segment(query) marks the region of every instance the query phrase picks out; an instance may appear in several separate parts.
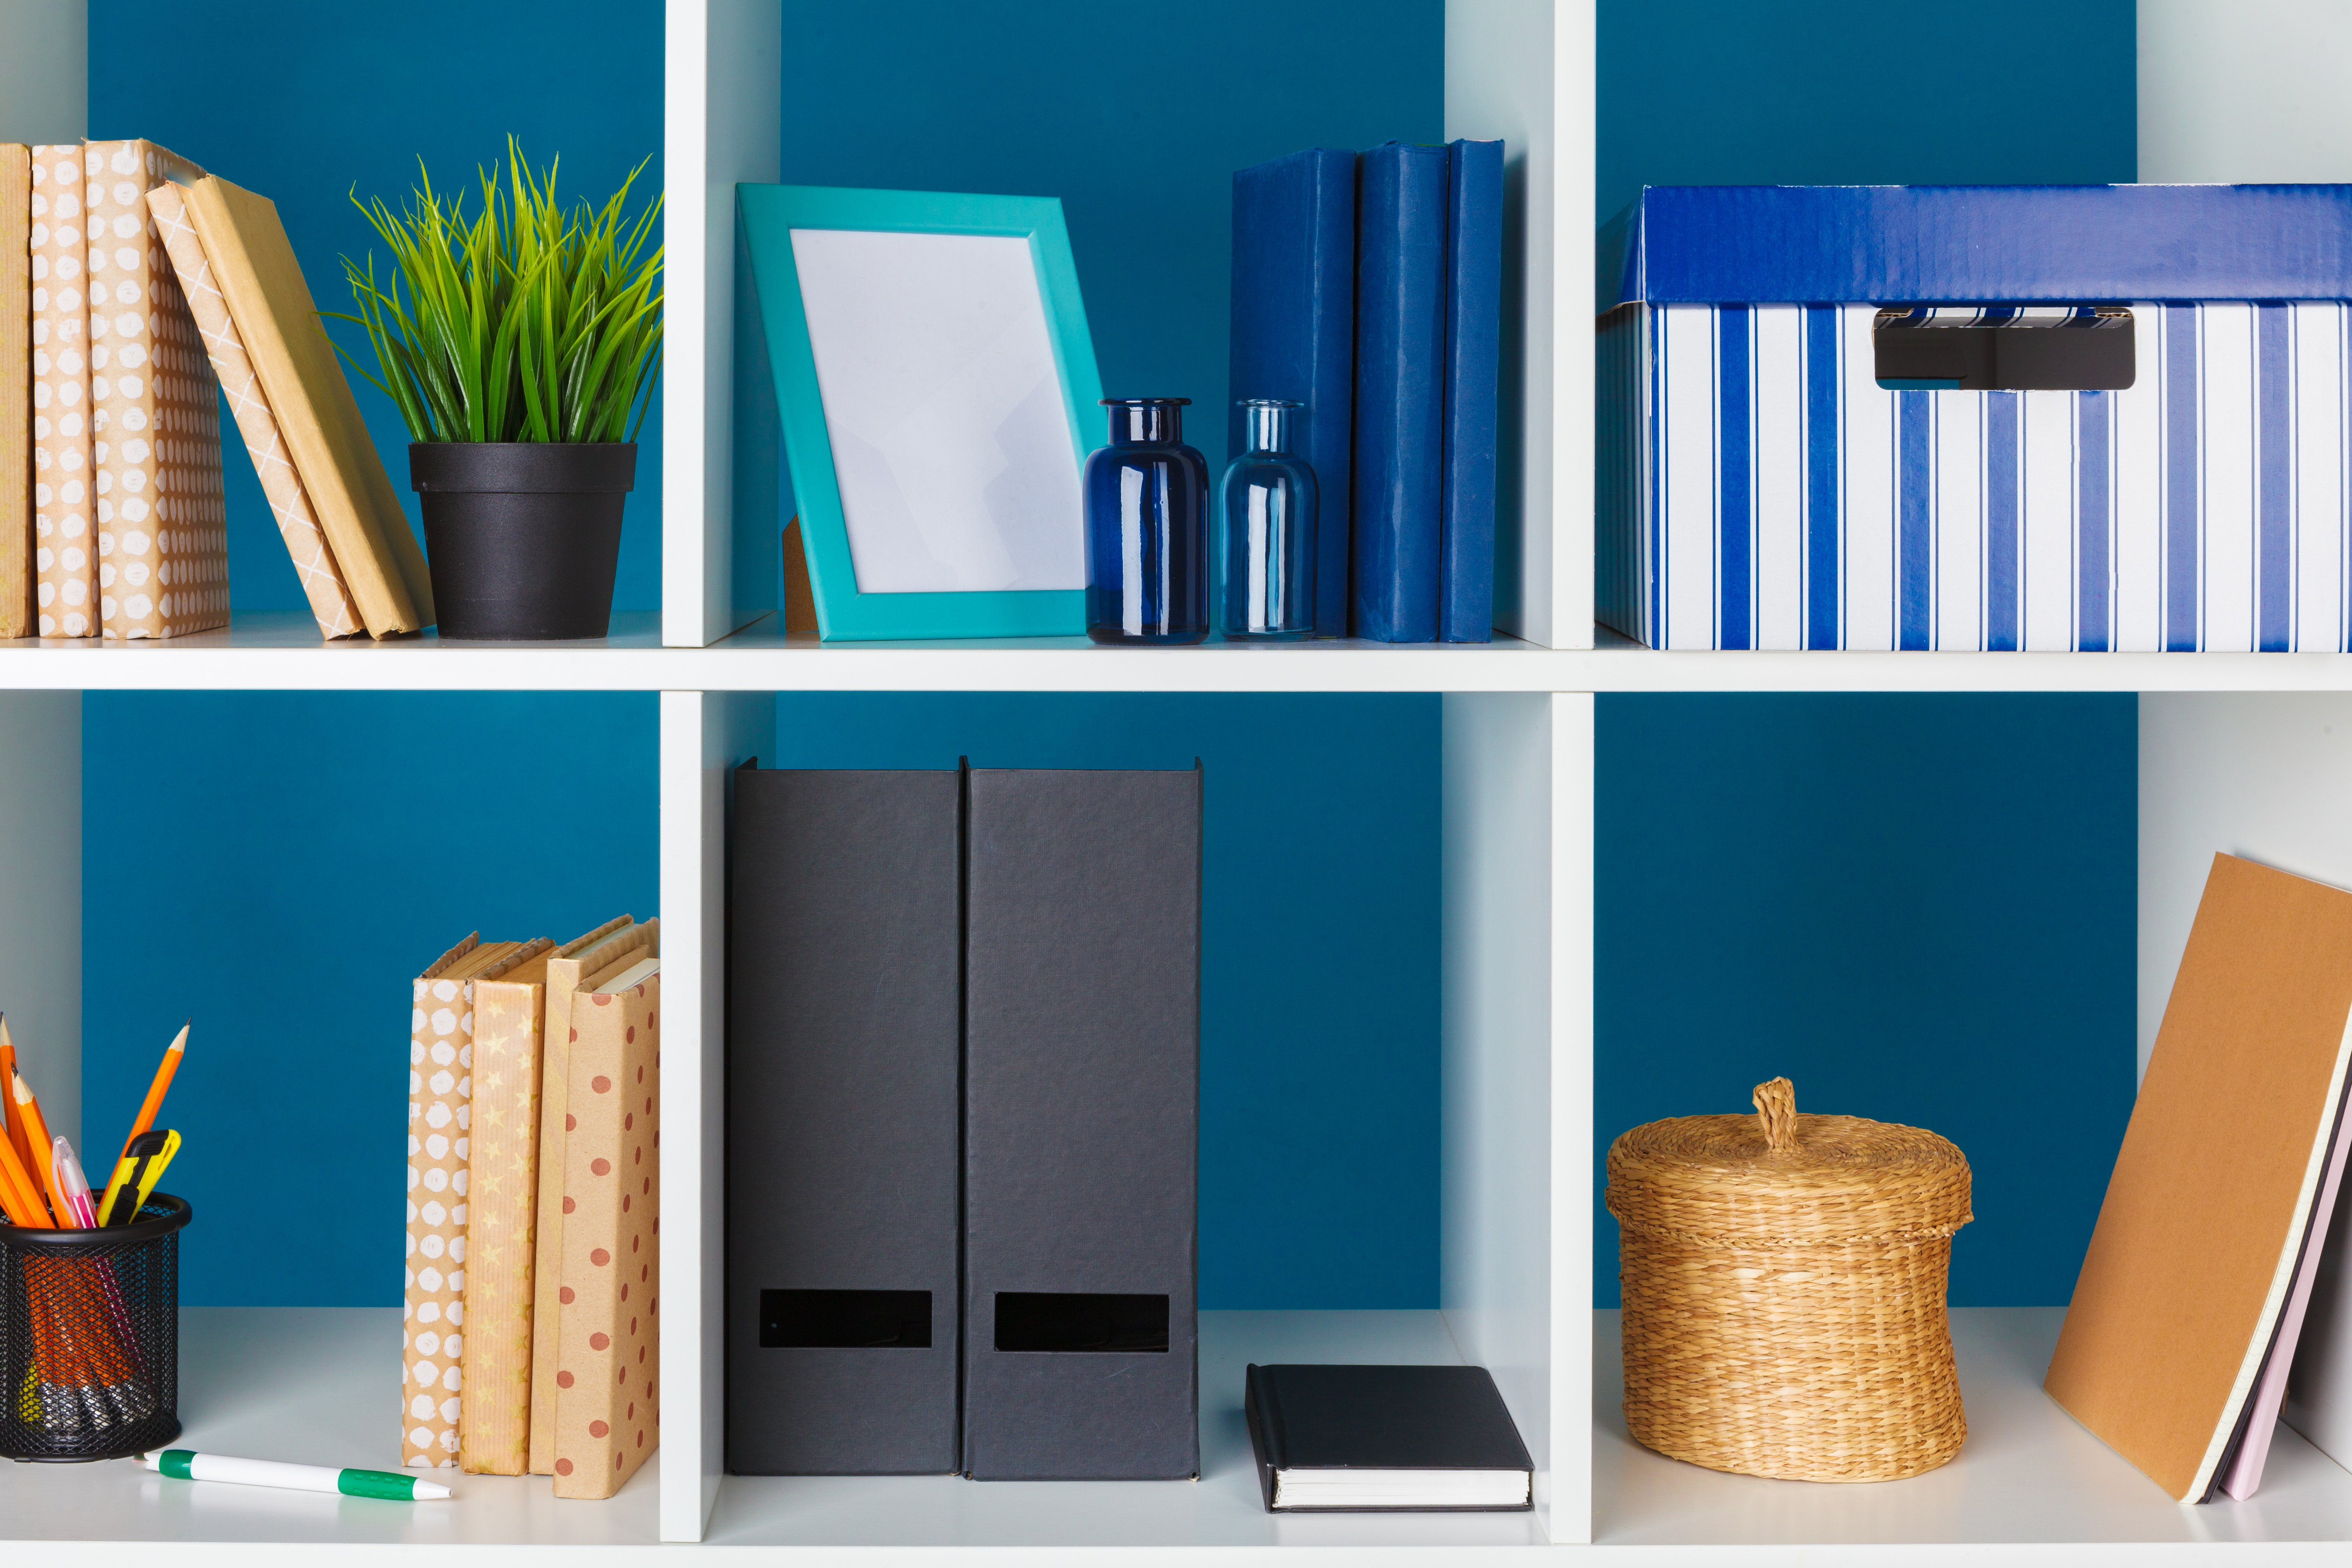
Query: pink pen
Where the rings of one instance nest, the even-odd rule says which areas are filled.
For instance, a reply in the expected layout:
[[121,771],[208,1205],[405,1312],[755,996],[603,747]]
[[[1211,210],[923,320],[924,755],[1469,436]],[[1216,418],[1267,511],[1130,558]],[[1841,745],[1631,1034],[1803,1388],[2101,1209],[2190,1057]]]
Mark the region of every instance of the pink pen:
[[[68,1139],[60,1134],[53,1140],[53,1165],[58,1184],[71,1213],[72,1224],[83,1229],[96,1229],[98,1223],[94,1201],[85,1175]],[[94,1276],[102,1292],[121,1348],[142,1373],[146,1369],[113,1270],[101,1265]]]
[[53,1141],[53,1162],[58,1183],[78,1226],[83,1228],[97,1228],[97,1218],[89,1184],[68,1141],[64,1135],[58,1135]]

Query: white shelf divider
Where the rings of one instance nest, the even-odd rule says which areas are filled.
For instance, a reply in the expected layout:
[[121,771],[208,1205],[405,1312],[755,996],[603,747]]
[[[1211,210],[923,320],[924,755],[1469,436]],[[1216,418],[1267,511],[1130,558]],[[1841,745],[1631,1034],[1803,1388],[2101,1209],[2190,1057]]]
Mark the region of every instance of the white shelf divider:
[[698,647],[725,637],[775,604],[772,595],[739,604],[735,522],[736,184],[779,178],[782,55],[781,6],[772,0],[666,0],[665,125],[665,369],[663,376],[663,642]]
[[1450,0],[1445,8],[1444,136],[1506,141],[1507,183],[1505,321],[1497,524],[1496,625],[1535,644],[1555,647],[1590,647],[1593,596],[1592,442],[1593,339],[1587,330],[1593,293],[1595,10],[1593,0]]
[[1450,694],[1443,709],[1441,1304],[1465,1357],[1493,1373],[1538,1467],[1538,1506],[1551,1541],[1580,1542],[1589,1534],[1589,1462],[1580,1413],[1587,1404],[1589,1271],[1583,1248],[1590,1137],[1590,917],[1591,699],[1588,694]]
[[87,132],[88,91],[88,0],[0,0],[0,141],[58,145],[79,140]]
[[0,691],[0,985],[22,1073],[39,1095],[50,1130],[86,1149],[81,1124],[82,921],[81,699],[79,692]]
[[773,757],[774,702],[767,694],[667,691],[661,697],[659,767],[664,1033],[661,1166],[663,1213],[671,1222],[663,1236],[661,1540],[698,1542],[718,1496],[724,1458],[724,1312],[725,852],[732,773],[752,756]]

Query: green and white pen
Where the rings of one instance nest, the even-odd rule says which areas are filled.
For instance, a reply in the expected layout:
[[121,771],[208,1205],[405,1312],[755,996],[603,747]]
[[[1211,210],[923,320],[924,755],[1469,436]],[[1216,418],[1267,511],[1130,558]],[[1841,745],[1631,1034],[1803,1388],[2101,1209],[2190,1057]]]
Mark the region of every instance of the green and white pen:
[[451,1495],[449,1488],[404,1472],[309,1466],[197,1453],[184,1448],[142,1454],[139,1461],[147,1468],[175,1479],[233,1483],[394,1500],[444,1500]]

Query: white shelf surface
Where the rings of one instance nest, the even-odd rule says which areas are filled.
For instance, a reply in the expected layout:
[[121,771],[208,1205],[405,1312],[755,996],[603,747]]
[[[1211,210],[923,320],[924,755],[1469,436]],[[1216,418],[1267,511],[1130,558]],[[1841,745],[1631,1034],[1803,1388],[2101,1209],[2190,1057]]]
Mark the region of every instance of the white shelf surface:
[[613,635],[604,639],[532,644],[443,642],[435,632],[378,641],[362,637],[327,641],[307,612],[236,613],[228,628],[160,640],[36,639],[0,640],[0,689],[659,689],[663,671],[658,617],[651,612],[614,616]]
[[1437,1311],[1202,1311],[1199,1319],[1202,1478],[1196,1482],[974,1482],[952,1477],[725,1478],[703,1547],[786,1545],[809,1548],[1135,1549],[1163,1554],[1170,1549],[1366,1548],[1420,1549],[1434,1563],[1459,1548],[1542,1548],[1544,1537],[1533,1513],[1272,1515],[1264,1510],[1242,1410],[1244,1370],[1250,1362],[1459,1363],[1463,1358]]
[[1352,640],[1276,645],[1212,642],[1182,648],[1097,647],[1082,637],[827,644],[762,621],[708,648],[664,647],[653,614],[617,615],[609,638],[547,644],[444,643],[435,633],[379,642],[362,637],[325,642],[304,613],[238,614],[228,629],[163,641],[124,643],[86,638],[0,641],[0,689],[807,690],[1290,692],[2257,691],[2352,690],[2352,654],[2095,654],[1653,652],[1601,630],[1592,649],[1548,649],[1502,635],[1486,645],[1391,645]]
[[1938,1470],[1903,1481],[1847,1485],[1776,1481],[1717,1472],[1667,1458],[1631,1443],[1622,1418],[1618,1313],[1594,1313],[1594,1542],[1605,1547],[1685,1548],[1659,1555],[1696,1562],[2118,1562],[2345,1561],[2352,1536],[2352,1476],[2287,1426],[2279,1427],[2259,1494],[2247,1501],[2181,1506],[2047,1397],[2040,1388],[2064,1313],[2054,1309],[1956,1309],[1951,1317],[1969,1433],[1958,1458]]
[[[722,1559],[807,1563],[897,1546],[938,1560],[1051,1547],[1097,1548],[1099,1553],[1213,1556],[1222,1563],[1276,1550],[1384,1548],[1382,1561],[1441,1563],[1460,1547],[1547,1549],[1534,1513],[1277,1516],[1264,1511],[1241,1408],[1244,1365],[1253,1361],[1460,1363],[1462,1356],[1438,1311],[1210,1312],[1200,1314],[1202,1477],[1199,1481],[981,1483],[952,1477],[726,1478],[703,1547],[657,1546],[658,1454],[609,1502],[557,1500],[547,1479],[428,1472],[457,1490],[448,1500],[414,1504],[168,1479],[126,1460],[72,1466],[0,1464],[0,1561],[15,1561],[13,1548],[68,1547],[75,1563],[153,1563],[161,1542],[177,1563],[386,1559],[422,1548],[603,1548],[600,1562],[680,1561],[679,1553],[715,1550]],[[397,1309],[187,1308],[182,1313],[179,1446],[257,1458],[397,1468],[400,1314]]]
[[[371,1548],[539,1546],[655,1548],[658,1455],[610,1501],[558,1500],[548,1479],[467,1476],[451,1469],[419,1472],[456,1489],[449,1500],[412,1504],[168,1479],[125,1460],[80,1465],[0,1464],[0,1562],[226,1563],[250,1562],[257,1547],[301,1548],[289,1556],[314,1561],[320,1544]],[[182,1312],[179,1412],[184,1431],[173,1446],[291,1462],[393,1469],[399,1468],[400,1309],[186,1308]],[[43,1558],[8,1549],[7,1543],[72,1543],[69,1554]],[[155,1555],[156,1542],[173,1543],[168,1559]]]

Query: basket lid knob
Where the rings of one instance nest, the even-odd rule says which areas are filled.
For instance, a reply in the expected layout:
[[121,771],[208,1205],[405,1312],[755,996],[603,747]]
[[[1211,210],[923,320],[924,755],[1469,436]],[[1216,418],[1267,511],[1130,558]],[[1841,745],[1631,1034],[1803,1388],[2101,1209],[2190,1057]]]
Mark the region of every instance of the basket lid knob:
[[1792,1082],[1784,1077],[1777,1077],[1755,1087],[1751,1100],[1757,1110],[1769,1151],[1776,1154],[1792,1153],[1798,1146],[1797,1116]]

